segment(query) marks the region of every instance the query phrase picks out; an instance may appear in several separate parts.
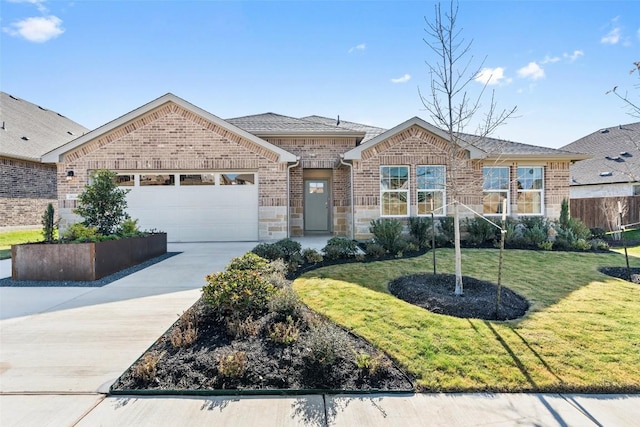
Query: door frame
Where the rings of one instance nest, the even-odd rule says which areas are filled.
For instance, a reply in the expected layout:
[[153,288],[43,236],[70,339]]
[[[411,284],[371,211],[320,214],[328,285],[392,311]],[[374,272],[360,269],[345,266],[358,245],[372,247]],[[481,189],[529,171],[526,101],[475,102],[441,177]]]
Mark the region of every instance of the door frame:
[[[303,234],[331,234],[333,231],[333,196],[332,169],[304,169],[303,174]],[[327,185],[327,230],[307,230],[306,225],[306,212],[305,214],[307,195],[307,181],[325,181]]]

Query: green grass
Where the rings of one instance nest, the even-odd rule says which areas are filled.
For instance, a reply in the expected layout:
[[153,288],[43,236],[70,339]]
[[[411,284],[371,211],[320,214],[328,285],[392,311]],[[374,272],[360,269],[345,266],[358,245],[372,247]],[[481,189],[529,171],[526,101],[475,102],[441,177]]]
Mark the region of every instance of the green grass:
[[39,230],[20,230],[0,233],[0,259],[7,259],[11,257],[11,245],[32,242],[38,242],[43,240],[42,230],[38,229]]
[[[513,391],[640,392],[640,286],[606,276],[597,271],[599,266],[624,266],[624,257],[614,253],[573,253],[508,250],[505,255],[503,283],[526,297],[532,304],[527,316],[515,321],[495,322],[438,315],[395,298],[387,292],[386,285],[390,280],[408,274],[432,271],[431,253],[412,259],[338,265],[309,272],[294,282],[294,287],[306,304],[386,351],[416,377],[418,389],[434,391]],[[477,250],[463,250],[463,275],[486,280],[497,281],[497,250]],[[438,272],[453,272],[453,250],[443,249],[437,252]],[[632,266],[640,266],[640,259],[632,258]]]

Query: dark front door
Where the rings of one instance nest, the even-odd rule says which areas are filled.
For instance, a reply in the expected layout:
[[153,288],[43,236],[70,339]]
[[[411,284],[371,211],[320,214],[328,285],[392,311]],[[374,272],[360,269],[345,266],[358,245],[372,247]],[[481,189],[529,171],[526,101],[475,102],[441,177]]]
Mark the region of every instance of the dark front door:
[[305,231],[316,232],[329,232],[329,181],[322,179],[311,179],[305,181],[304,216]]

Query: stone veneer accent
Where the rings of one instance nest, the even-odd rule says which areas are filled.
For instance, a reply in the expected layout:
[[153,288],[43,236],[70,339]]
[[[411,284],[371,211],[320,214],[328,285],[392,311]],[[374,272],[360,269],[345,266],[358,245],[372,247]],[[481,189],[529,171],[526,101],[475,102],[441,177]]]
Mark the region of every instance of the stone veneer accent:
[[0,209],[0,227],[33,226],[37,228],[41,227],[42,216],[49,203],[56,204],[56,167],[52,165],[5,157],[0,157]]

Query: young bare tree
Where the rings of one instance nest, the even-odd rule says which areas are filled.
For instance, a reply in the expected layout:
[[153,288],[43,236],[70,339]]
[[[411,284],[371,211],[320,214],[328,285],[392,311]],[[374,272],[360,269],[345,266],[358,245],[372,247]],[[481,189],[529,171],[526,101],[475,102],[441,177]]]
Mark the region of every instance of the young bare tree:
[[[443,11],[440,4],[435,5],[435,16],[433,22],[425,18],[427,26],[425,30],[428,36],[423,40],[433,53],[433,57],[425,61],[430,75],[430,90],[427,94],[419,93],[423,104],[430,116],[433,123],[447,133],[449,141],[445,154],[447,159],[446,172],[447,191],[453,206],[455,238],[455,273],[456,277],[455,294],[462,295],[463,291],[460,240],[460,198],[463,193],[459,180],[459,176],[466,163],[467,151],[489,135],[515,113],[516,107],[509,110],[498,111],[493,91],[487,106],[483,108],[482,101],[485,97],[489,82],[485,82],[483,87],[476,95],[472,95],[470,85],[475,83],[482,70],[483,62],[474,68],[471,52],[472,42],[465,42],[457,23],[458,9],[458,2],[451,2],[447,10]],[[474,123],[478,123],[472,137],[464,132]],[[476,116],[484,113],[484,119],[478,120]]]
[[[626,106],[629,110],[628,114],[633,117],[640,118],[640,104],[638,101],[634,101],[629,95],[627,90],[622,95],[618,90],[618,86],[614,86],[614,88],[607,92],[607,94],[612,93],[620,99]],[[640,61],[638,61],[633,63],[634,67],[630,70],[629,74],[638,73],[636,74],[640,79]],[[635,87],[640,89],[640,84],[636,84]]]

